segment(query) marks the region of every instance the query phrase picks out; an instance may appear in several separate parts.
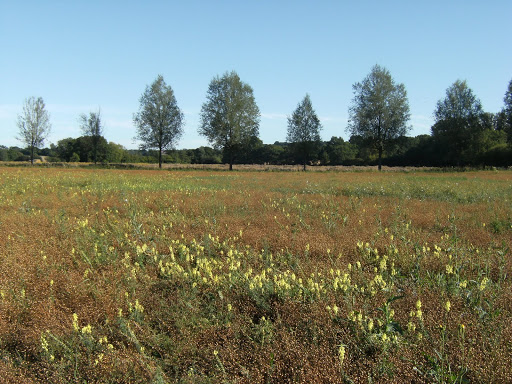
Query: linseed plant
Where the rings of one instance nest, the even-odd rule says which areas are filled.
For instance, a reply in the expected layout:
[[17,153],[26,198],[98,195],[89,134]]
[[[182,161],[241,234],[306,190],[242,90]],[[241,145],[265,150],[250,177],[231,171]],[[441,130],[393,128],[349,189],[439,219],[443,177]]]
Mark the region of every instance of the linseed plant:
[[511,171],[450,173],[422,172],[389,172],[309,173],[129,170],[0,168],[0,377],[7,383],[58,383],[81,382],[159,383],[378,382],[500,383],[512,381],[511,285],[512,179]]

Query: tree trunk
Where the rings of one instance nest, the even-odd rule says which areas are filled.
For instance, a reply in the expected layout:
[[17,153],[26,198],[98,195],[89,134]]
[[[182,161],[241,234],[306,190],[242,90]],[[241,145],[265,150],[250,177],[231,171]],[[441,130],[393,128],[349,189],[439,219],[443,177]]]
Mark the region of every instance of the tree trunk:
[[383,150],[382,146],[379,146],[378,153],[378,170],[381,171],[382,169],[382,156]]
[[34,146],[31,146],[31,155],[30,157],[31,165],[35,164],[34,163]]
[[98,141],[99,141],[97,136],[93,136],[93,153],[94,163],[96,166],[97,162],[97,153]]
[[159,169],[163,168],[162,167],[162,149],[163,148],[159,147]]
[[306,172],[306,162],[304,162],[303,165],[303,171]]

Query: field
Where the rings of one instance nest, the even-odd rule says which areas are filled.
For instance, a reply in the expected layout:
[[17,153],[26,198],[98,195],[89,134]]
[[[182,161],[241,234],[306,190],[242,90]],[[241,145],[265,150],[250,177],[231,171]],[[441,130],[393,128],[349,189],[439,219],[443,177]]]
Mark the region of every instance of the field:
[[2,383],[471,383],[512,383],[512,171],[448,173],[424,172],[230,172],[210,170],[115,170],[0,167],[0,378]]

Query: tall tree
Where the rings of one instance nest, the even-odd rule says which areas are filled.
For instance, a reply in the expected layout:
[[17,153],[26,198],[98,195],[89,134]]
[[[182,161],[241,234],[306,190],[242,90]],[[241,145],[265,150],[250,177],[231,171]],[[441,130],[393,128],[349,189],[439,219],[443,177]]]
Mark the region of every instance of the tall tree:
[[432,128],[432,135],[438,146],[447,157],[446,162],[460,165],[463,163],[470,162],[475,154],[481,132],[485,129],[484,118],[484,112],[480,101],[469,87],[465,81],[458,80],[447,89],[445,98],[438,101],[434,113],[435,122]]
[[504,101],[505,105],[504,107],[504,111],[506,118],[506,127],[508,135],[508,140],[512,145],[512,79],[509,83],[508,88],[505,94]]
[[159,157],[159,168],[162,168],[162,151],[168,149],[173,148],[178,140],[182,136],[184,120],[183,114],[179,108],[171,86],[166,85],[163,76],[159,75],[151,85],[147,87],[140,99],[140,105],[139,112],[135,114],[133,119],[134,123],[137,128],[137,134],[136,138],[142,142],[141,149],[158,149]]
[[381,171],[382,161],[382,155],[387,145],[399,137],[405,135],[410,128],[407,124],[410,117],[407,93],[403,84],[396,84],[392,78],[389,71],[383,67],[376,64],[364,80],[353,85],[354,97],[349,108],[349,122],[347,130],[352,135],[358,135],[373,145],[378,152],[378,167]]
[[45,103],[41,97],[31,97],[26,99],[23,108],[23,112],[18,117],[17,124],[19,132],[18,140],[26,144],[30,151],[30,155],[31,165],[34,161],[35,150],[43,145],[45,140],[49,134],[51,129],[50,116],[48,112],[45,108]]
[[241,81],[237,73],[233,71],[229,73],[227,72],[221,77],[217,76],[210,82],[207,94],[207,99],[201,108],[199,133],[207,138],[210,143],[217,149],[223,149],[229,161],[229,169],[232,170],[237,154],[245,147],[252,137],[258,137],[260,112],[253,95],[253,89],[247,84]]
[[320,131],[322,128],[320,121],[313,108],[309,94],[307,94],[297,107],[288,119],[287,142],[291,143],[295,150],[302,160],[304,172],[306,170],[306,165],[310,158],[313,151],[321,144]]
[[91,137],[92,144],[93,160],[96,165],[98,157],[98,149],[100,138],[103,134],[104,127],[102,123],[101,116],[101,112],[99,109],[98,112],[90,112],[88,116],[85,114],[81,114],[79,118],[79,122],[83,135]]

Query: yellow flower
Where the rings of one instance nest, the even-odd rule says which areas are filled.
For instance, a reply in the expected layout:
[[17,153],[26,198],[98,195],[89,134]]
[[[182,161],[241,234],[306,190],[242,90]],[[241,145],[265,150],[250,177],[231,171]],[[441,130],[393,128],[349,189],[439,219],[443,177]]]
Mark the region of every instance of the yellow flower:
[[486,277],[484,277],[481,282],[479,288],[480,291],[482,291],[486,288],[489,281],[490,280]]
[[78,315],[75,313],[73,313],[73,329],[78,332],[79,331],[78,320]]
[[372,319],[371,318],[368,322],[368,331],[371,332],[372,332],[373,328],[374,328],[374,324]]
[[445,308],[446,312],[449,312],[451,308],[451,304],[450,301],[447,301],[445,304]]
[[346,351],[345,348],[346,347],[342,344],[341,344],[338,350],[338,355],[340,363],[340,365],[343,365],[344,360]]

